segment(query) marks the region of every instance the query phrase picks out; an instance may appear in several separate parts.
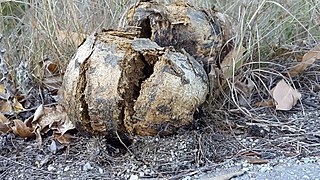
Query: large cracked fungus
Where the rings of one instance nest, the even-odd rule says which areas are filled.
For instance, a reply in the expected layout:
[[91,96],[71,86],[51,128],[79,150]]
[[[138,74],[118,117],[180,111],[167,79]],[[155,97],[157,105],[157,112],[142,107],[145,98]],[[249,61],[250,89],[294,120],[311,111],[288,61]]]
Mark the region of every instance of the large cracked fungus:
[[101,33],[89,36],[84,43],[80,46],[72,60],[70,62],[65,73],[63,87],[63,105],[67,111],[70,118],[77,126],[80,131],[111,136],[126,134],[149,135],[168,135],[176,132],[177,128],[191,124],[195,110],[205,101],[208,90],[208,81],[207,76],[202,66],[190,55],[176,52],[171,48],[164,48],[147,38],[137,38],[131,33],[115,31],[106,31]]

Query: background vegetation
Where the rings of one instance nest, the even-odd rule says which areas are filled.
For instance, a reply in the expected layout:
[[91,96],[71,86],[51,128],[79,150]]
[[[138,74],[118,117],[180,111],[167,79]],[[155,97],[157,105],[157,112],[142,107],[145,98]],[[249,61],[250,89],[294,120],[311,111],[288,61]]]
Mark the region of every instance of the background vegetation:
[[[21,75],[30,77],[35,82],[41,84],[44,75],[41,69],[44,62],[49,60],[58,64],[62,73],[75,50],[78,44],[74,42],[75,36],[79,36],[79,39],[83,38],[84,34],[89,34],[102,29],[122,27],[125,17],[124,11],[129,8],[135,1],[117,0],[23,0],[6,0],[0,2],[0,33],[3,37],[2,43],[7,51],[5,55],[6,63],[11,75],[12,80],[20,90],[26,89],[23,93],[27,92],[28,87],[22,87],[22,79]],[[298,56],[312,47],[319,41],[320,31],[320,1],[314,0],[280,0],[274,1],[258,0],[254,1],[242,0],[235,1],[215,0],[189,0],[190,4],[209,8],[213,7],[221,12],[228,14],[235,23],[235,39],[238,45],[242,45],[246,47],[247,55],[245,66],[252,68],[260,68],[262,63],[279,63],[272,61],[273,57],[284,53],[296,51]]]

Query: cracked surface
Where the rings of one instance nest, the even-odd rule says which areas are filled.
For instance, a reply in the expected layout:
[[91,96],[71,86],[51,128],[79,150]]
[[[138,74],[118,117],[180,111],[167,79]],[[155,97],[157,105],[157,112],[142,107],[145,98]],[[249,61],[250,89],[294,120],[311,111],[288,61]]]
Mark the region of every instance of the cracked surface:
[[170,4],[158,3],[154,1],[149,2],[139,2],[128,11],[127,16],[129,26],[134,26],[141,27],[142,37],[146,36],[163,47],[172,46],[178,51],[185,50],[193,56],[197,58],[200,57],[214,57],[218,54],[217,51],[222,47],[225,36],[225,33],[222,28],[221,24],[222,24],[220,16],[217,16],[216,12],[212,11],[207,11],[196,8],[186,3],[180,2]]
[[68,66],[64,79],[64,99],[63,104],[68,112],[71,120],[77,124],[77,128],[83,131],[93,134],[103,134],[110,138],[122,137],[130,139],[126,134],[153,135],[165,135],[174,133],[177,128],[192,123],[193,114],[197,107],[204,102],[208,89],[207,77],[201,65],[195,60],[183,54],[166,50],[150,40],[145,38],[138,38],[134,39],[132,35],[118,32],[107,31],[94,36],[90,36],[80,48]]

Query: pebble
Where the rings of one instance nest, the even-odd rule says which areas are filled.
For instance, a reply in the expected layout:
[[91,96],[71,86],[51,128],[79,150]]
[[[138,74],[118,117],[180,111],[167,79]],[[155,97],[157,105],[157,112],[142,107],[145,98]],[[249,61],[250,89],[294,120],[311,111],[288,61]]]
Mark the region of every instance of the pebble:
[[93,168],[88,161],[83,167],[83,171],[88,171],[93,169]]
[[47,169],[49,170],[47,171],[51,171],[55,170],[55,167],[51,164],[50,164]]
[[189,176],[187,176],[182,179],[183,180],[191,180],[191,177]]
[[103,169],[99,167],[98,170],[101,175],[102,173],[103,175],[104,171]]
[[63,172],[69,171],[70,167],[68,166],[66,166],[63,171],[65,171]]
[[129,180],[138,180],[139,179],[138,175],[134,175],[134,174],[130,176]]

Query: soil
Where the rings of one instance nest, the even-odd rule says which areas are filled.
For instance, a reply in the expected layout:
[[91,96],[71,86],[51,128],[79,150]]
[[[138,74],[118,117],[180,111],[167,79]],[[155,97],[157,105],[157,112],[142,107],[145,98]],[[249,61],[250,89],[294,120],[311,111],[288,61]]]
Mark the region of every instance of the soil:
[[296,78],[294,82],[300,82],[297,87],[302,95],[302,100],[291,111],[277,111],[273,108],[265,107],[247,108],[248,112],[251,112],[251,116],[245,116],[239,109],[222,107],[209,111],[198,112],[192,126],[181,129],[176,135],[165,137],[134,137],[134,143],[128,147],[115,147],[107,142],[105,137],[83,137],[79,132],[74,132],[72,143],[66,146],[60,144],[51,137],[50,132],[44,137],[43,144],[39,148],[34,138],[24,139],[11,134],[0,134],[0,179],[132,179],[185,179],[202,178],[218,169],[227,169],[240,161],[251,165],[260,164],[272,166],[273,161],[290,157],[298,160],[320,156],[319,148],[320,144],[320,102],[319,81],[320,77],[318,71],[307,71],[309,72]]

